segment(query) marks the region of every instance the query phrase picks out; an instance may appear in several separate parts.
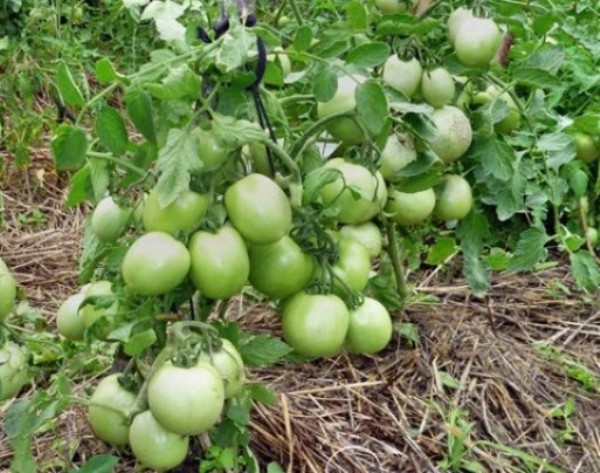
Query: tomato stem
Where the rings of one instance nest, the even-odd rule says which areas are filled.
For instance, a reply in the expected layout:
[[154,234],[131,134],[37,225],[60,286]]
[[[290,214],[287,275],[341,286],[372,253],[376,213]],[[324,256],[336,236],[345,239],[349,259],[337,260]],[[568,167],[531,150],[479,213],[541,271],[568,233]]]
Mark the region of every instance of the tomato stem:
[[409,294],[409,288],[405,278],[404,272],[402,267],[403,263],[399,249],[396,234],[396,226],[394,222],[386,219],[385,223],[387,235],[387,251],[392,263],[395,277],[397,290],[401,300],[401,309],[403,309]]
[[304,20],[302,16],[301,11],[298,5],[296,0],[287,0],[290,6],[297,21],[299,26],[301,26],[304,24]]
[[142,177],[145,177],[148,173],[148,172],[124,160],[115,157],[109,153],[103,153],[91,151],[88,151],[87,154],[90,158],[100,159],[109,162],[114,163],[137,174]]

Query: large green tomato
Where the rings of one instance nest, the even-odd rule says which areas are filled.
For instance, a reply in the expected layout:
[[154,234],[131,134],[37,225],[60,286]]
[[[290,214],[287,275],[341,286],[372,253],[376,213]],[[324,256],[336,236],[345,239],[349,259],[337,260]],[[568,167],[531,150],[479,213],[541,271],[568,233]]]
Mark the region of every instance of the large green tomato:
[[433,189],[428,189],[423,191],[412,193],[404,193],[396,190],[392,190],[385,211],[390,214],[392,219],[397,223],[404,226],[413,225],[423,222],[431,215],[434,209],[436,200]]
[[402,93],[409,98],[413,97],[419,89],[423,72],[422,67],[418,60],[414,58],[408,61],[403,61],[397,55],[393,55],[388,58],[383,67],[382,78],[385,84]]
[[473,201],[471,188],[469,184],[463,177],[456,175],[447,175],[443,184],[441,191],[438,195],[435,210],[435,214],[439,219],[447,221],[454,220],[459,220],[465,217],[471,209]]
[[587,134],[583,133],[576,133],[574,138],[575,138],[576,153],[577,157],[588,164],[598,159],[600,155],[600,149],[597,140],[593,137]]
[[[317,109],[318,118],[324,118],[336,114],[349,113],[355,110],[356,106],[355,92],[359,84],[366,80],[365,76],[356,75],[352,76],[343,76],[338,79],[338,87],[335,95],[329,102],[318,102]],[[366,138],[362,130],[352,118],[348,117],[342,117],[328,124],[327,129],[332,136],[337,139],[348,145],[356,145],[364,142]]]
[[[371,266],[369,254],[366,248],[359,242],[356,239],[338,234],[334,234],[334,240],[337,240],[338,259],[332,267],[334,274],[350,289],[354,291],[361,291],[366,287],[369,277]],[[335,290],[343,293],[342,284],[337,280],[333,282]]]
[[131,209],[121,207],[115,202],[113,198],[109,196],[101,200],[97,205],[92,215],[91,222],[91,226],[92,230],[99,240],[106,242],[112,242],[119,238],[126,229],[131,217],[132,213]]
[[350,312],[350,316],[349,329],[347,335],[347,344],[351,352],[362,354],[371,354],[376,353],[384,349],[389,343],[391,339],[393,331],[393,325],[389,312],[379,301],[365,296],[364,303]]
[[379,170],[386,181],[394,182],[398,179],[396,175],[399,171],[418,158],[413,139],[408,134],[402,133],[396,133],[389,136],[384,148],[381,153],[379,164]]
[[67,339],[77,341],[83,339],[85,328],[84,318],[82,313],[78,310],[85,297],[82,291],[67,298],[59,308],[56,321],[58,332]]
[[510,134],[520,125],[520,113],[518,107],[507,90],[503,92],[494,84],[490,84],[484,92],[476,93],[473,98],[473,102],[479,104],[489,103],[495,100],[501,100],[509,107],[510,111],[508,115],[494,125],[496,132],[504,134]]
[[313,259],[302,250],[291,237],[286,236],[276,242],[268,245],[253,245],[249,247],[250,267],[249,281],[258,290],[272,299],[281,299],[292,295],[303,289],[310,279],[314,268]]
[[215,234],[204,232],[196,232],[190,240],[188,247],[191,257],[191,264],[190,277],[194,285],[203,296],[213,299],[227,299],[241,292],[248,279],[250,268],[248,252],[241,236],[233,227],[225,226]]
[[461,110],[452,106],[444,106],[433,113],[432,119],[436,127],[434,138],[430,141],[430,146],[440,159],[446,163],[454,162],[466,153],[472,141],[473,135],[472,129],[469,120]]
[[201,172],[208,172],[213,171],[221,167],[227,162],[229,155],[229,149],[220,142],[212,131],[204,130],[199,128],[194,131],[194,135],[197,141],[196,141],[199,159],[202,164]]
[[16,296],[16,282],[9,269],[1,258],[0,261],[0,322],[4,320],[13,309],[15,304]]
[[127,445],[129,436],[129,420],[138,408],[137,396],[123,387],[119,382],[120,373],[116,373],[103,378],[96,388],[90,400],[90,404],[88,408],[88,420],[95,435],[103,441],[111,445],[119,447]]
[[367,251],[370,258],[375,258],[380,255],[382,248],[382,236],[378,226],[371,222],[367,222],[359,225],[351,225],[343,226],[340,230],[340,235],[352,238],[360,243]]
[[18,345],[10,341],[6,341],[0,349],[0,404],[4,401],[12,398],[17,395],[29,380],[29,373],[27,359],[27,353],[24,347]]
[[285,340],[298,354],[309,357],[328,357],[336,355],[342,350],[349,324],[349,313],[343,301],[335,295],[311,295],[301,292],[290,299],[284,307],[282,323]]
[[342,223],[349,224],[358,224],[370,220],[374,215],[374,203],[379,202],[381,187],[386,188],[378,184],[377,178],[364,166],[347,162],[342,158],[335,158],[328,161],[325,166],[339,171],[341,175],[338,179],[322,188],[320,194],[324,205],[327,207],[335,205],[341,210],[336,218]]
[[189,437],[180,435],[169,431],[159,424],[149,409],[137,415],[134,419],[129,430],[129,443],[134,454],[139,463],[144,467],[159,471],[166,471],[174,468],[183,463],[188,453],[189,441]]
[[[89,328],[95,322],[102,317],[106,317],[110,322],[118,312],[118,302],[114,302],[109,308],[97,308],[91,304],[86,304],[80,311],[83,317],[85,328]],[[113,296],[112,285],[111,281],[98,281],[90,284],[83,293],[84,295],[84,299],[93,296]]]
[[191,191],[187,191],[180,195],[175,202],[164,208],[161,208],[157,190],[153,189],[148,196],[144,204],[143,215],[144,228],[149,232],[155,231],[159,231],[167,233],[174,233],[177,231],[188,231],[197,226],[206,213],[209,205],[209,200],[208,196]]
[[122,267],[122,272],[124,280],[129,289],[135,293],[146,296],[155,296],[164,294],[172,290],[184,281],[189,271],[191,262],[189,253],[184,245],[167,233],[159,232],[150,232],[139,237],[128,250],[123,260]]
[[288,233],[292,225],[292,212],[290,202],[281,188],[271,179],[263,175],[255,173],[247,176],[229,187],[225,194],[224,200],[228,215],[233,225],[245,239],[253,243],[262,244],[267,244],[276,242]]
[[204,433],[214,426],[219,421],[224,404],[225,394],[223,382],[219,373],[211,364],[200,361],[195,365],[189,368],[177,367],[167,360],[150,379],[147,392],[148,404],[153,415],[159,423],[169,431],[182,435],[198,435]]
[[199,359],[202,362],[208,363],[214,367],[219,374],[223,382],[225,399],[228,399],[240,393],[246,381],[244,370],[244,363],[239,353],[233,344],[228,339],[221,339],[222,346],[218,349],[211,352],[207,351],[202,352]]
[[463,65],[471,67],[483,67],[488,65],[490,61],[494,58],[500,46],[502,39],[502,35],[497,25],[493,20],[473,17],[464,19],[460,24],[456,33],[454,44],[455,51],[459,60]]
[[463,7],[459,7],[450,14],[447,25],[448,33],[448,38],[451,45],[454,45],[455,40],[459,29],[462,23],[467,19],[473,18],[473,14],[472,10]]
[[422,77],[421,88],[423,97],[432,107],[440,108],[451,103],[455,95],[456,91],[454,80],[445,68],[437,68],[429,72],[425,72]]

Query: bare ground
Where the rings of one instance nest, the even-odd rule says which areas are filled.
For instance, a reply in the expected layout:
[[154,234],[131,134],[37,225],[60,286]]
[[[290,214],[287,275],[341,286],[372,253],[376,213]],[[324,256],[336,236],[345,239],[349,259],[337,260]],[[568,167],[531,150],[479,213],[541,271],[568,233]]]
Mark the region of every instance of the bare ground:
[[[420,292],[431,296],[432,302],[409,305],[403,320],[417,329],[418,339],[416,346],[397,334],[388,350],[375,357],[341,357],[302,365],[283,364],[250,373],[251,378],[261,380],[278,393],[277,406],[257,406],[252,419],[253,447],[263,463],[278,461],[288,472],[444,472],[443,461],[449,471],[471,471],[498,472],[531,472],[554,471],[592,473],[600,471],[600,365],[600,313],[596,297],[584,297],[573,290],[566,268],[557,267],[534,274],[497,276],[488,299],[472,299],[462,280],[451,271],[411,275],[413,285],[421,281]],[[63,209],[66,180],[53,174],[45,153],[41,150],[27,174],[11,169],[0,181],[6,225],[0,234],[0,254],[14,271],[31,304],[42,310],[52,323],[59,302],[74,291],[84,209]],[[108,451],[89,431],[82,408],[72,408],[60,415],[56,427],[37,436],[33,450],[46,471],[62,471],[56,465],[73,458],[75,464],[95,453]],[[241,300],[230,308],[229,316],[251,329],[280,333],[278,318],[269,308]],[[0,428],[0,472],[7,471],[11,455],[4,432]],[[125,455],[118,471],[134,471],[133,461]],[[31,213],[38,208],[43,218]],[[79,384],[79,390],[92,381]]]

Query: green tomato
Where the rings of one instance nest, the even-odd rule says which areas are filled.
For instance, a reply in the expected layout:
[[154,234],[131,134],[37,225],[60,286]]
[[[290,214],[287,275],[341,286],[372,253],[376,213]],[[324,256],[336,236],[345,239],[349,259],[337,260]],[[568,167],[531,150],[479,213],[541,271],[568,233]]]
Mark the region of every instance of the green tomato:
[[168,431],[182,435],[198,435],[206,432],[219,422],[224,404],[225,395],[223,382],[219,373],[211,364],[201,361],[189,368],[177,367],[167,360],[150,379],[147,392],[148,404],[153,415],[160,424]]
[[285,340],[298,354],[309,357],[329,357],[339,354],[343,347],[349,324],[349,313],[343,301],[335,295],[311,295],[301,292],[291,298],[286,304],[283,310],[282,326]]
[[[406,12],[408,7],[406,0],[376,0],[376,6],[380,9],[382,13],[387,14],[401,13]],[[415,5],[418,1],[411,0],[411,5]]]
[[199,160],[202,164],[201,172],[209,172],[220,168],[228,161],[229,155],[229,149],[220,142],[212,131],[204,130],[200,128],[196,128],[193,133],[196,140]]
[[421,85],[421,89],[424,99],[431,105],[436,108],[440,108],[451,103],[455,95],[456,91],[454,80],[445,68],[437,68],[429,72],[425,72],[423,75]]
[[422,67],[418,60],[414,58],[408,61],[403,61],[397,55],[393,55],[388,58],[383,67],[382,78],[384,83],[390,87],[400,92],[409,98],[413,97],[417,92],[421,83],[422,74],[423,72]]
[[472,207],[473,201],[471,188],[468,182],[460,176],[456,175],[446,175],[441,191],[438,195],[435,210],[435,214],[437,218],[447,221],[454,220],[459,220],[465,217],[470,211]]
[[266,146],[260,142],[253,142],[242,148],[242,154],[252,162],[254,172],[264,175],[268,177],[272,177],[272,175]]
[[227,299],[241,292],[248,279],[250,268],[248,252],[241,236],[233,227],[225,226],[214,234],[206,232],[196,232],[190,240],[188,247],[191,257],[191,264],[190,277],[194,285],[203,296],[213,299]]
[[16,298],[17,290],[16,282],[9,269],[4,262],[0,258],[0,322],[2,322],[12,311],[14,307]]
[[161,472],[173,469],[184,462],[188,452],[189,442],[189,437],[170,432],[158,423],[149,409],[139,414],[134,418],[129,431],[129,443],[136,458],[141,465]]
[[466,153],[472,141],[473,135],[472,129],[469,120],[461,110],[452,106],[444,106],[433,113],[432,120],[436,127],[435,135],[431,141],[430,146],[440,159],[446,163],[450,163],[457,160]]
[[202,362],[207,363],[213,366],[219,374],[223,382],[225,399],[233,397],[240,393],[243,388],[246,381],[244,370],[244,363],[239,353],[235,347],[229,340],[222,338],[221,341],[222,344],[220,348],[211,352],[205,351],[201,353],[199,360]]
[[109,196],[101,200],[97,205],[93,212],[91,219],[91,227],[93,232],[100,241],[107,242],[111,242],[117,240],[124,232],[129,224],[132,213],[131,209],[119,207],[113,198]]
[[129,436],[129,425],[130,419],[138,407],[137,396],[123,387],[118,380],[121,374],[116,373],[103,378],[96,388],[90,400],[90,404],[88,408],[88,420],[95,435],[101,440],[113,446],[120,447],[127,445]]
[[155,296],[165,294],[173,290],[184,281],[190,269],[191,259],[185,246],[170,235],[166,233],[155,231],[143,235],[136,240],[127,251],[122,263],[122,273],[125,283],[132,292],[146,296]]
[[494,20],[473,17],[464,19],[460,24],[456,33],[454,44],[455,51],[460,62],[464,65],[470,67],[486,67],[495,56],[501,44],[502,35]]
[[418,158],[413,139],[409,135],[402,133],[390,135],[383,150],[382,150],[379,163],[379,170],[384,178],[392,183],[398,179],[396,175],[399,171]]
[[484,92],[476,93],[473,98],[473,102],[477,104],[484,104],[489,103],[495,100],[502,100],[509,108],[509,114],[494,125],[496,132],[504,134],[510,134],[520,125],[520,113],[518,108],[508,91],[502,92],[498,87],[491,83]]
[[286,236],[276,242],[266,245],[253,245],[249,247],[250,267],[249,281],[254,287],[271,299],[281,299],[291,296],[304,288],[311,278],[314,268],[313,259],[302,250],[291,237]]
[[349,329],[347,335],[347,344],[350,351],[354,353],[363,354],[374,354],[384,349],[389,343],[392,337],[393,329],[392,321],[389,313],[385,307],[378,301],[369,297],[365,297],[362,305],[350,311]]
[[436,199],[433,189],[428,189],[423,191],[412,193],[405,193],[395,190],[391,191],[389,200],[385,210],[397,224],[405,226],[413,225],[421,223],[427,219],[432,213],[435,207]]
[[598,231],[596,228],[592,227],[588,227],[587,229],[586,236],[588,240],[591,244],[592,246],[596,246],[598,242]]
[[459,29],[462,23],[467,19],[473,18],[473,14],[472,10],[463,7],[459,7],[450,14],[447,25],[448,34],[448,38],[451,45],[454,45],[455,40]]
[[[356,109],[356,104],[355,93],[358,86],[366,80],[365,76],[357,75],[352,76],[343,76],[338,79],[338,84],[335,96],[327,102],[319,102],[317,106],[317,114],[320,119],[336,114],[349,113]],[[366,138],[362,130],[352,118],[346,117],[342,117],[328,124],[327,131],[335,138],[347,145],[356,145],[364,142]]]
[[3,402],[16,396],[29,381],[29,372],[27,360],[27,352],[25,348],[10,341],[6,341],[0,349],[0,404]]
[[[118,303],[116,302],[107,308],[97,308],[91,304],[87,304],[79,310],[82,315],[85,327],[88,328],[101,318],[104,317],[111,321],[118,312]],[[111,281],[98,281],[91,284],[84,292],[84,299],[94,296],[113,296],[112,285]],[[105,333],[104,336],[109,334]]]
[[85,298],[84,292],[80,292],[69,297],[63,302],[58,311],[56,321],[58,332],[64,337],[70,340],[78,341],[83,339],[85,328],[84,318],[79,308]]
[[206,213],[210,202],[208,196],[191,191],[187,191],[178,197],[176,201],[164,208],[161,208],[158,191],[154,188],[148,196],[145,202],[143,212],[143,220],[145,229],[149,232],[158,231],[172,234],[178,231],[188,231],[194,229],[199,223]]
[[593,137],[587,134],[583,133],[575,133],[575,140],[576,154],[577,158],[583,161],[588,164],[598,159],[600,155],[600,149],[597,140]]
[[382,246],[382,236],[378,226],[371,222],[367,222],[359,225],[351,225],[343,226],[340,230],[340,235],[352,238],[361,244],[367,251],[370,258],[376,258],[381,254]]
[[281,67],[284,80],[292,71],[292,65],[288,55],[284,52],[283,48],[279,47],[274,49],[274,53],[267,55],[267,60],[270,62],[279,62],[279,66]]
[[336,206],[341,210],[335,218],[342,223],[349,224],[357,224],[370,220],[374,214],[373,204],[379,201],[378,191],[386,185],[380,186],[377,178],[366,167],[347,162],[342,158],[336,158],[328,160],[324,167],[335,169],[341,173],[338,179],[322,188],[320,195],[325,207]]
[[228,215],[233,225],[245,239],[253,243],[262,244],[267,244],[276,242],[288,233],[292,226],[292,212],[290,202],[281,188],[272,179],[257,173],[249,175],[230,186],[225,193],[224,200]]
[[[334,233],[334,240],[337,240],[338,259],[332,267],[334,273],[347,287],[353,291],[360,292],[366,287],[369,277],[371,266],[369,254],[366,248],[359,242],[353,238]],[[342,286],[337,280],[334,280],[334,289],[340,293],[344,293]]]

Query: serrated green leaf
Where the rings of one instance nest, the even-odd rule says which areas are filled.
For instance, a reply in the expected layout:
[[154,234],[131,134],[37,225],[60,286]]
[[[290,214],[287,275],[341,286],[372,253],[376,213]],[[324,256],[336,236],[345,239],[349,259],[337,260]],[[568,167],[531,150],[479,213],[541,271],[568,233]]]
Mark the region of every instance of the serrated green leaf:
[[597,290],[600,286],[600,268],[594,257],[587,250],[582,250],[575,253],[570,253],[570,259],[572,272],[576,283],[581,288],[589,290]]
[[110,60],[107,58],[102,58],[96,62],[95,69],[95,74],[97,78],[99,83],[103,85],[108,84],[117,80],[118,76],[116,71]]
[[432,265],[438,265],[442,264],[452,255],[457,251],[457,246],[454,238],[442,236],[437,238],[434,245],[429,248],[427,256],[426,263]]
[[574,160],[576,156],[575,146],[571,137],[565,133],[561,132],[545,133],[538,139],[537,146],[538,149],[547,153],[547,163],[550,168],[556,170],[562,166]]
[[463,247],[463,275],[472,292],[476,297],[480,297],[486,294],[491,285],[489,267],[481,258],[478,251],[475,247]]
[[103,160],[95,158],[90,158],[88,164],[90,172],[90,178],[93,190],[94,200],[99,201],[105,196],[109,186],[110,180],[110,174],[107,162]]
[[313,204],[318,200],[320,193],[323,187],[336,181],[340,178],[340,171],[330,168],[320,167],[308,173],[304,180],[303,205],[306,206]]
[[56,77],[57,86],[60,94],[64,102],[68,105],[75,107],[83,107],[85,104],[85,100],[81,91],[77,85],[66,62],[60,61],[57,66]]
[[95,131],[101,143],[115,156],[121,156],[127,151],[128,136],[125,123],[118,111],[110,107],[105,107],[99,112],[94,125]]
[[155,131],[153,117],[152,101],[150,96],[146,91],[136,90],[131,90],[124,95],[128,115],[138,131],[149,141],[153,143],[156,143]]
[[378,135],[384,127],[388,118],[389,109],[387,99],[384,91],[380,84],[372,80],[359,85],[356,91],[356,106],[358,114],[362,117],[367,129],[374,135]]
[[512,255],[501,248],[494,247],[490,251],[490,253],[486,256],[485,260],[492,270],[497,271],[502,271],[507,269],[509,263],[512,257]]
[[281,340],[267,335],[258,335],[247,338],[240,343],[239,350],[241,356],[244,362],[247,366],[267,366],[275,363],[283,358],[292,351],[291,347]]
[[550,240],[544,228],[540,227],[532,227],[522,233],[520,238],[514,251],[513,256],[508,266],[508,270],[513,272],[524,271],[532,269],[536,264],[545,260],[547,256],[547,251],[544,245]]
[[125,354],[131,357],[136,358],[140,356],[150,347],[155,343],[157,339],[155,331],[152,329],[147,329],[147,330],[137,333],[129,338],[129,340],[123,345],[123,349]]
[[311,28],[307,25],[303,25],[298,28],[295,33],[294,38],[293,44],[295,49],[300,52],[305,51],[309,49],[313,38],[313,34]]
[[119,462],[119,458],[109,454],[99,454],[93,456],[83,465],[79,468],[74,468],[69,470],[69,473],[111,473],[115,471],[115,469]]
[[214,114],[212,121],[212,131],[216,138],[223,146],[232,150],[239,149],[245,145],[255,142],[260,142],[264,140],[266,133],[257,123],[242,119],[237,119],[233,117],[216,114]]
[[534,88],[547,89],[555,89],[563,87],[564,84],[562,80],[555,75],[542,69],[536,68],[520,67],[515,70],[513,76],[513,80],[520,84]]
[[332,99],[336,94],[338,86],[338,79],[334,72],[329,67],[321,70],[314,76],[312,91],[317,101],[322,102],[326,102]]
[[92,183],[90,167],[91,166],[87,165],[83,167],[72,176],[70,183],[69,192],[67,196],[66,203],[67,207],[73,207],[78,205],[87,200],[94,200],[94,188]]
[[182,64],[171,68],[167,76],[159,84],[155,83],[150,83],[146,84],[147,90],[155,97],[161,100],[170,100],[186,98],[191,99],[197,98],[201,92],[201,81],[199,76],[191,70],[187,64]]
[[265,405],[270,406],[277,404],[277,395],[270,389],[266,386],[261,384],[252,384],[248,385],[248,389],[253,400]]
[[403,322],[394,325],[395,331],[401,336],[407,340],[414,346],[418,344],[420,340],[418,328],[415,324],[408,322]]
[[391,48],[387,43],[379,42],[370,42],[357,47],[350,51],[346,58],[346,63],[354,65],[359,68],[370,68],[378,66],[384,63],[391,54]]
[[88,145],[87,136],[82,128],[66,124],[62,124],[56,129],[55,134],[51,142],[51,147],[54,159],[55,166],[58,171],[75,171],[81,168],[85,164]]
[[345,7],[347,18],[347,23],[350,28],[354,31],[365,31],[368,27],[368,13],[363,1],[358,0],[350,0]]
[[256,36],[247,29],[242,27],[235,22],[227,33],[222,39],[222,44],[217,53],[215,59],[215,64],[223,73],[228,73],[237,69],[244,65],[248,59],[250,50],[254,51],[256,48]]
[[514,175],[513,162],[516,158],[514,150],[505,142],[493,137],[478,137],[474,142],[470,151],[471,156],[479,162],[485,175],[492,176],[502,181],[508,181]]

